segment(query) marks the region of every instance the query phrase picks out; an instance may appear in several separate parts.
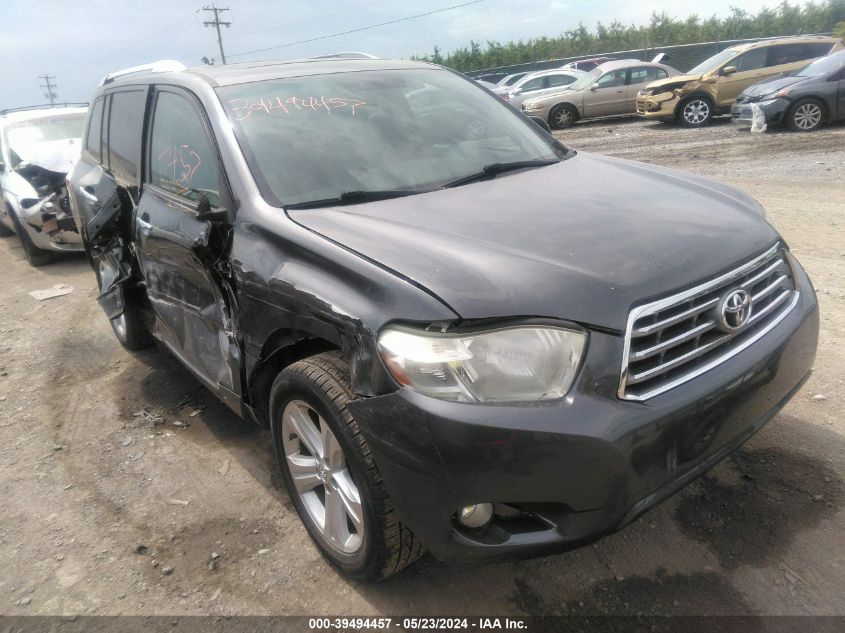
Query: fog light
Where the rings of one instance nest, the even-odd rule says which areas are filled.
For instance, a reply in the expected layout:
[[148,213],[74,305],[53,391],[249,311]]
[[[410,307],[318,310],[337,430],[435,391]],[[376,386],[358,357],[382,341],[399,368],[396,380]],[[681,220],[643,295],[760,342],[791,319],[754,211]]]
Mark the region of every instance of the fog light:
[[481,503],[467,506],[460,510],[458,517],[459,523],[466,527],[474,529],[482,528],[488,524],[492,518],[493,514],[493,507],[491,503]]

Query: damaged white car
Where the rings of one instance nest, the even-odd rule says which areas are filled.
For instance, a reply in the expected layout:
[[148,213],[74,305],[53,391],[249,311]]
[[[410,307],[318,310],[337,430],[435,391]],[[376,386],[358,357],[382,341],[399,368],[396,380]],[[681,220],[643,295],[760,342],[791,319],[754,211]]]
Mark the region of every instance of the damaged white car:
[[73,104],[73,106],[58,107],[40,106],[0,111],[0,190],[3,200],[0,210],[0,236],[7,236],[17,233],[28,261],[32,266],[40,266],[50,262],[55,251],[83,251],[82,243],[70,208],[65,179],[80,154],[82,129],[88,104]]

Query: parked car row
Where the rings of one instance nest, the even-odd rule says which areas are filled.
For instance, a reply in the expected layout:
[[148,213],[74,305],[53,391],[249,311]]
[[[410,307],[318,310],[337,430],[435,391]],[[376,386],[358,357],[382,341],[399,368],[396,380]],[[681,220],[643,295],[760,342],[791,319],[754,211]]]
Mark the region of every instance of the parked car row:
[[[796,130],[809,131],[824,123],[844,117],[841,62],[837,52],[843,49],[843,41],[832,37],[808,36],[767,40],[726,48],[684,74],[665,64],[635,60],[602,61],[588,74],[560,89],[547,89],[533,93],[511,91],[509,100],[529,115],[542,118],[552,129],[563,129],[581,120],[613,116],[638,115],[646,119],[677,122],[687,127],[702,127],[716,115],[733,113],[738,122],[747,124],[758,100],[768,123],[783,123]],[[535,86],[539,83],[538,74],[523,77],[520,83]],[[766,81],[776,76],[775,84],[766,85]]]
[[744,90],[754,84],[774,76],[796,72],[805,67],[816,59],[843,48],[843,41],[832,37],[809,36],[766,40],[727,48],[701,63],[684,75],[650,84],[637,96],[636,105],[637,113],[647,119],[679,122],[686,127],[699,127],[707,124],[713,116],[729,113],[733,104]]

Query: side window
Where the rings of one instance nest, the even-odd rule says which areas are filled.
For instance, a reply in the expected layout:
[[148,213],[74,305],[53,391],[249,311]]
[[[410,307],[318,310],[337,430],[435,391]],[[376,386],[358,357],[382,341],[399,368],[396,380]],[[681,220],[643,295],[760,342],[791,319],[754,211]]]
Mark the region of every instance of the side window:
[[776,66],[793,63],[814,57],[809,53],[807,45],[803,44],[790,44],[770,47],[769,66]]
[[607,88],[624,86],[625,84],[627,71],[624,69],[619,69],[621,70],[612,71],[605,74],[600,77],[597,82],[600,88]]
[[[652,67],[641,67],[637,68],[631,68],[629,79],[629,84],[634,85],[654,81],[659,78],[660,78],[656,71],[659,70]],[[667,75],[664,71],[663,76]]]
[[519,88],[523,93],[541,89],[543,84],[543,77],[539,77],[528,81]]
[[88,131],[85,146],[85,150],[94,158],[98,161],[102,160],[101,150],[102,128],[103,108],[105,99],[102,97],[96,100],[92,108]]
[[108,127],[108,166],[117,181],[128,186],[137,186],[139,179],[139,164],[141,153],[143,120],[146,98],[146,90],[132,90],[112,93]]
[[565,86],[569,85],[574,82],[574,77],[567,75],[562,74],[558,75],[552,75],[548,76],[548,87],[552,87]]
[[830,51],[832,47],[831,43],[810,43],[804,45],[807,50],[807,58],[810,59],[827,55]]
[[739,72],[761,69],[767,66],[768,49],[764,48],[758,48],[744,53],[727,64],[729,66],[735,66]]
[[190,201],[196,201],[202,193],[207,196],[212,206],[219,206],[219,170],[218,161],[207,132],[205,124],[199,112],[187,98],[172,92],[161,92],[157,95],[152,124],[150,155],[150,183]]
[[669,75],[667,71],[663,69],[659,68],[655,69],[656,76],[656,80],[664,79],[669,77]]

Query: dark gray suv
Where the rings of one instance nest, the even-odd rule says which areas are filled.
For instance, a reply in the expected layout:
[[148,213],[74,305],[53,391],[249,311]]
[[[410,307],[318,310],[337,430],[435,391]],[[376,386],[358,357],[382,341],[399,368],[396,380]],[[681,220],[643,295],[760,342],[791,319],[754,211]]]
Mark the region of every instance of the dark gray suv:
[[443,560],[478,560],[545,553],[581,545],[625,525],[708,469],[764,425],[800,388],[814,363],[819,315],[812,284],[754,199],[728,186],[668,169],[571,151],[513,108],[459,75],[436,66],[414,62],[335,58],[186,69],[165,64],[108,75],[95,94],[85,130],[83,155],[69,178],[75,217],[101,287],[100,302],[124,346],[136,350],[156,339],[240,416],[270,427],[279,464],[294,506],[315,543],[330,561],[350,576],[373,581],[397,572],[427,549]]

